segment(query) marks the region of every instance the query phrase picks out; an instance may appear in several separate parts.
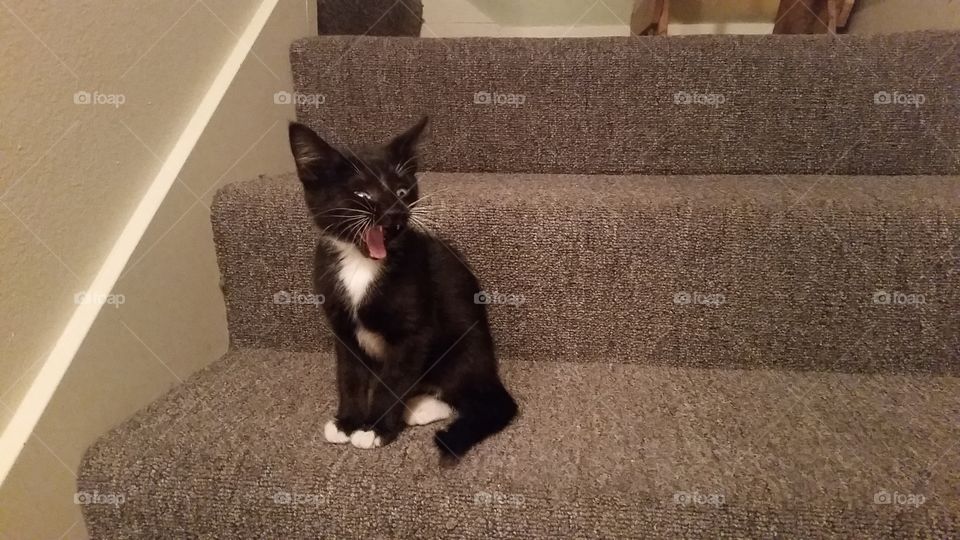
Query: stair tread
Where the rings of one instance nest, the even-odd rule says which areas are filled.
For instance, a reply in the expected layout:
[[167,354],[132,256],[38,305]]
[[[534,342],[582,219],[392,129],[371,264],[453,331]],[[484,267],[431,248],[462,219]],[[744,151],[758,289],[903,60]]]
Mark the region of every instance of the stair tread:
[[[573,506],[581,510],[565,525],[579,531],[614,517],[621,532],[634,531],[644,519],[712,528],[726,518],[745,527],[744,514],[792,526],[809,518],[828,529],[850,532],[859,527],[886,527],[892,522],[927,528],[933,515],[957,526],[960,515],[960,455],[953,446],[960,437],[960,377],[892,374],[887,375],[655,367],[631,364],[503,361],[503,377],[521,405],[521,416],[506,431],[482,444],[453,471],[439,470],[430,435],[441,425],[411,428],[392,444],[374,451],[325,443],[322,428],[336,407],[332,357],[325,353],[291,353],[266,350],[235,350],[100,440],[86,455],[79,482],[80,489],[128,493],[122,508],[85,508],[89,523],[134,526],[141,518],[212,527],[281,526],[294,509],[272,501],[277,492],[320,497],[326,503],[297,507],[315,522],[365,528],[380,516],[400,529],[408,525],[394,513],[413,504],[445,523],[451,516],[480,521],[477,506],[498,506],[505,512],[537,514]],[[920,507],[878,505],[873,498],[880,491],[925,497]],[[674,498],[684,493],[723,499],[718,507],[702,501],[679,506]],[[224,505],[270,519],[263,523],[213,510]],[[365,510],[337,513],[354,504]],[[488,524],[476,530],[499,530],[500,525]],[[193,493],[194,502],[185,501],[182,492]]]
[[[525,202],[515,196],[523,194],[535,197],[528,203],[542,205],[557,201],[609,205],[630,208],[661,203],[702,203],[713,205],[753,200],[758,204],[795,206],[801,194],[804,201],[825,203],[831,201],[867,205],[879,202],[908,206],[920,203],[960,207],[960,175],[844,175],[822,174],[697,174],[665,175],[635,174],[571,174],[464,172],[426,172],[418,173],[419,184],[426,194],[438,191],[430,199],[473,200],[485,204]],[[228,184],[221,188],[222,196],[260,199],[266,203],[287,203],[291,193],[301,193],[299,182],[294,173],[284,173]]]

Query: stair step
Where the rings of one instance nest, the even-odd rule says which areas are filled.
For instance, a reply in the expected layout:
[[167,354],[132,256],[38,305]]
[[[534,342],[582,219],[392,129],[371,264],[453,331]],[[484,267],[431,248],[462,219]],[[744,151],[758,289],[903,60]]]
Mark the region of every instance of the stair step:
[[409,429],[395,443],[373,451],[325,443],[322,427],[336,408],[332,358],[326,353],[288,353],[265,350],[240,350],[231,353],[98,441],[85,455],[77,481],[80,492],[124,495],[123,505],[83,505],[90,535],[99,538],[132,538],[142,534],[212,537],[462,537],[466,538],[541,537],[667,537],[727,534],[734,537],[956,537],[960,532],[960,454],[952,450],[960,434],[960,379],[950,376],[824,373],[653,367],[636,364],[504,361],[503,376],[522,408],[514,425],[481,445],[454,470],[439,469],[430,438],[440,424]]
[[[421,176],[422,193],[431,193],[440,232],[462,250],[494,302],[487,307],[500,353],[513,359],[576,362],[619,362],[688,367],[776,368],[857,372],[924,372],[956,375],[960,370],[960,251],[960,177],[736,176],[589,176],[427,173]],[[298,180],[289,175],[229,185],[216,196],[213,219],[233,345],[241,347],[322,352],[331,346],[319,308],[308,303],[276,303],[276,294],[310,294],[312,255],[318,238],[306,215]]]
[[355,36],[325,36],[299,40],[290,47],[295,87],[301,96],[296,116],[332,141],[346,145],[377,143],[407,128],[420,114],[431,114],[431,137],[423,152],[428,170],[471,172],[706,174],[794,173],[873,174],[960,174],[956,150],[960,145],[959,63],[953,53],[960,42],[959,32],[913,32],[901,34],[790,36],[675,36],[660,38],[521,39],[517,38],[414,39]]

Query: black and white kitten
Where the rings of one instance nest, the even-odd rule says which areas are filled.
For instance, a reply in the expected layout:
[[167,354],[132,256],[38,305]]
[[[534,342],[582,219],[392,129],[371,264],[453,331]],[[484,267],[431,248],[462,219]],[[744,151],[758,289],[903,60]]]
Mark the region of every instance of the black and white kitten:
[[472,446],[505,428],[517,414],[517,405],[500,380],[484,304],[474,301],[479,283],[454,247],[422,228],[420,197],[415,175],[418,165],[415,146],[427,122],[427,117],[385,145],[356,153],[340,152],[303,124],[290,123],[289,139],[309,211],[322,234],[315,257],[314,282],[316,292],[325,296],[324,310],[335,337],[339,402],[336,417],[325,426],[325,438],[332,443],[351,443],[358,448],[374,448],[390,443],[408,425],[424,425],[457,413],[457,419],[433,437],[444,464],[456,463]]

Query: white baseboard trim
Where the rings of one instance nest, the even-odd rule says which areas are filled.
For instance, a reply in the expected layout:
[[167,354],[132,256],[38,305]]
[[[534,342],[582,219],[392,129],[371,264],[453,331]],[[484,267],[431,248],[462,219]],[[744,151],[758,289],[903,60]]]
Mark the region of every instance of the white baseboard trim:
[[[148,189],[120,234],[86,292],[96,297],[103,297],[110,294],[198,141],[280,0],[263,0],[191,117]],[[4,482],[50,401],[102,308],[102,303],[81,303],[76,308],[20,403],[16,407],[10,420],[0,437],[0,485]]]

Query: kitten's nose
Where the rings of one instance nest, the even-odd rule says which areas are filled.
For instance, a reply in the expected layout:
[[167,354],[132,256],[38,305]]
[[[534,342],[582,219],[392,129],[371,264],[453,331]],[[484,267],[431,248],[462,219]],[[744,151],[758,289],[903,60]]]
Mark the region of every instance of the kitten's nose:
[[388,229],[395,228],[401,228],[406,225],[408,217],[407,212],[401,208],[391,208],[384,212],[378,222],[379,224]]

